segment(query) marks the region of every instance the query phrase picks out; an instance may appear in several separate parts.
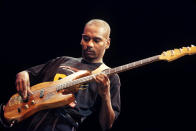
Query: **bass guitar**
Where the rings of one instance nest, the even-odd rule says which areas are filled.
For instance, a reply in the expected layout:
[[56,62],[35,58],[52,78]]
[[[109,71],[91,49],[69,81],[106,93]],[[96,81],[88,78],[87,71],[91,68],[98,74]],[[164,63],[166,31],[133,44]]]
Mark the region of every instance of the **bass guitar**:
[[183,47],[183,48],[165,51],[160,55],[158,55],[141,60],[127,64],[114,68],[110,68],[98,73],[94,74],[90,72],[85,70],[79,71],[60,80],[55,81],[51,82],[45,82],[32,86],[31,89],[33,93],[34,94],[27,97],[29,98],[25,101],[23,101],[22,97],[17,93],[12,96],[4,107],[4,118],[8,121],[10,125],[13,125],[13,123],[22,121],[31,116],[37,112],[41,110],[60,107],[68,104],[74,101],[75,99],[73,93],[78,91],[81,88],[80,85],[88,82],[93,80],[95,76],[99,74],[99,73],[103,73],[109,76],[109,75],[122,72],[125,71],[144,65],[157,61],[164,60],[168,61],[172,61],[181,57],[185,55],[191,55],[196,53],[196,46],[193,45],[189,47]]

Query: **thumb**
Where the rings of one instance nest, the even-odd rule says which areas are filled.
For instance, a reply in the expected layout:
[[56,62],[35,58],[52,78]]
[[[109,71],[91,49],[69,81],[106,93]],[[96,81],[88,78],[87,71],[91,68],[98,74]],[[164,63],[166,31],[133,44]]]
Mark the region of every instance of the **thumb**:
[[27,94],[29,95],[33,95],[33,93],[30,89],[29,87],[27,90]]
[[27,85],[27,94],[29,95],[33,95],[33,93],[30,88],[30,82],[28,82]]

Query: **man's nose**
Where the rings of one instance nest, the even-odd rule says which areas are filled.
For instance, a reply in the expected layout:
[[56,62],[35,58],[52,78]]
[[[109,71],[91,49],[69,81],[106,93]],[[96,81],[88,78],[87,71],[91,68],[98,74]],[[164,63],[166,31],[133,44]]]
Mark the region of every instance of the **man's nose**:
[[94,45],[93,41],[91,39],[88,43],[87,41],[87,46],[89,47],[93,47]]

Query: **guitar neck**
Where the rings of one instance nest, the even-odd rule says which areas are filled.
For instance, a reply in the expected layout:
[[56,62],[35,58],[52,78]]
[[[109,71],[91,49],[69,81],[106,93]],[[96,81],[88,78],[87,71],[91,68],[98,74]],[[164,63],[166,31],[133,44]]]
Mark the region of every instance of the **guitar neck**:
[[120,66],[110,69],[108,69],[102,72],[105,73],[107,75],[115,74],[118,73],[122,72],[135,68],[148,64],[159,60],[159,56],[161,55],[158,55],[151,57],[141,60],[137,61],[124,65]]
[[[102,73],[103,73],[109,76],[110,75],[126,71],[134,68],[139,67],[143,65],[144,65],[160,60],[160,58],[159,60],[160,55],[156,55],[156,56],[151,57],[141,60],[134,62],[124,65],[109,69],[107,69],[101,72]],[[100,74],[101,73],[96,73],[98,74],[95,74],[84,77],[68,82],[58,86],[57,89],[58,90],[60,90],[75,86],[76,85],[85,83],[90,81],[93,80],[96,75]]]

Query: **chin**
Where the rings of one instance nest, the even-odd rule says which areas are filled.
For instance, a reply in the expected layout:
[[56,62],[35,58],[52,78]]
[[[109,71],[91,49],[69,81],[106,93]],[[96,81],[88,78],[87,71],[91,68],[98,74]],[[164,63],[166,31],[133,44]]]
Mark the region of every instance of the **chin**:
[[96,59],[97,58],[91,57],[85,57],[85,59],[92,61]]
[[97,59],[97,57],[89,56],[84,56],[86,57],[82,57],[85,59],[90,62],[91,62]]
[[88,55],[84,53],[82,53],[82,57],[86,60],[89,61],[93,61],[97,59],[97,56],[95,55]]
[[98,58],[94,55],[84,55],[84,58],[89,59],[96,59]]

